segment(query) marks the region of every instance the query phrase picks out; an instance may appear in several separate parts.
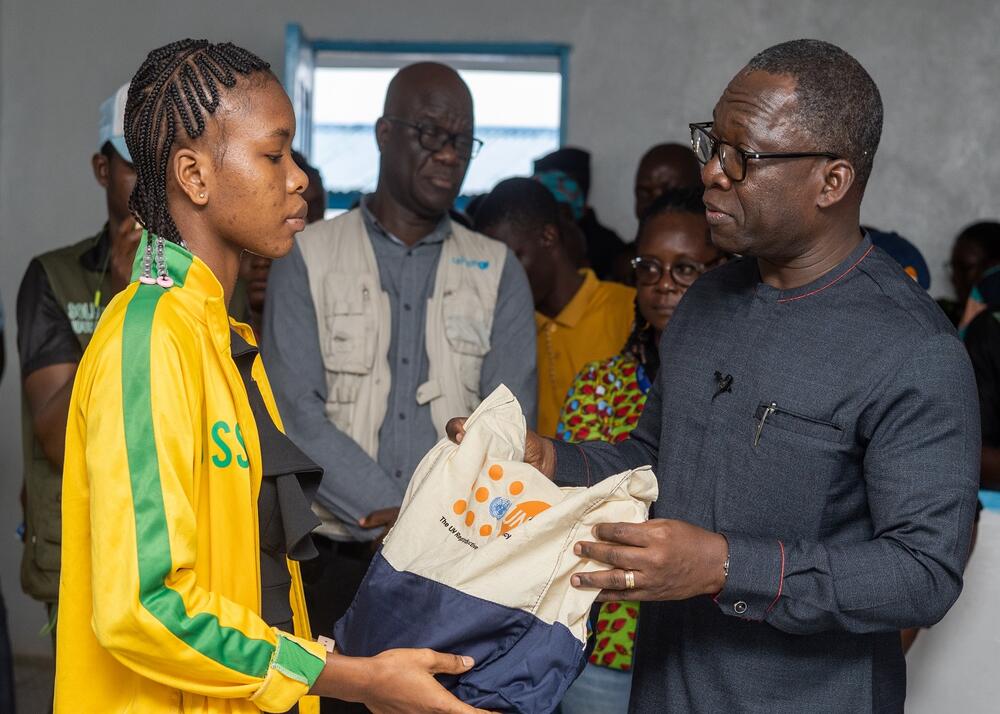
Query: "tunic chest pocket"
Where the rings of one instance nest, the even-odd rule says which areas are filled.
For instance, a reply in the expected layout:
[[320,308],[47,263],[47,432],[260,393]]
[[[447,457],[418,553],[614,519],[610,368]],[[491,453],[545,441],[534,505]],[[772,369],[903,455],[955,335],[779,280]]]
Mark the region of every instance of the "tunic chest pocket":
[[374,363],[377,334],[377,322],[376,307],[377,289],[370,276],[344,273],[332,273],[327,276],[324,288],[326,333],[322,348],[325,367],[329,372],[366,375],[371,372]]
[[758,447],[766,429],[774,428],[793,433],[828,441],[839,442],[843,440],[844,430],[834,422],[813,417],[789,410],[780,406],[775,402],[767,404],[760,404],[757,408],[755,415],[756,426],[754,440],[754,448]]
[[490,320],[479,296],[475,291],[468,289],[457,289],[444,293],[443,300],[444,330],[451,349],[460,356],[460,376],[464,387],[478,395],[480,387],[480,377],[483,359],[490,349]]
[[850,449],[844,428],[830,420],[809,415],[802,411],[786,408],[775,402],[765,402],[756,407],[751,426],[750,447],[746,452],[749,461],[739,484],[727,484],[729,507],[739,513],[739,520],[755,524],[756,534],[787,538],[794,537],[815,538],[821,529],[828,498],[842,477]]

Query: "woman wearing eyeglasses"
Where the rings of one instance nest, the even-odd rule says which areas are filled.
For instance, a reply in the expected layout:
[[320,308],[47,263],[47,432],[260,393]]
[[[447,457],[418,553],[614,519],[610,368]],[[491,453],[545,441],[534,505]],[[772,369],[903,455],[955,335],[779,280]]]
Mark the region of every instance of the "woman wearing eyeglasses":
[[[634,327],[621,352],[607,361],[590,363],[577,375],[561,413],[558,437],[571,442],[602,440],[614,443],[625,440],[637,423],[660,364],[657,344],[686,289],[703,273],[725,261],[725,256],[711,244],[700,190],[665,192],[651,205],[641,220],[637,241],[637,257],[632,261],[637,285]],[[585,671],[569,690],[562,704],[562,714],[618,714],[627,712],[631,683],[632,653],[638,615],[638,602],[607,602],[601,607],[595,630],[595,646]]]

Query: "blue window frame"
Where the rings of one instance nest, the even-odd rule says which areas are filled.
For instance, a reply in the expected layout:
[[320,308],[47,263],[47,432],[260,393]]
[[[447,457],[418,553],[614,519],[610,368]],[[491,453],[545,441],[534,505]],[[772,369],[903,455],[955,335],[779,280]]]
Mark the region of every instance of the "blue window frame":
[[[295,107],[297,121],[296,148],[322,171],[326,185],[328,209],[345,210],[355,204],[363,191],[370,190],[377,175],[377,151],[374,144],[372,112],[356,121],[340,118],[334,122],[323,120],[323,109],[332,99],[324,94],[324,73],[333,70],[374,70],[372,83],[383,82],[399,67],[419,60],[445,61],[463,73],[475,93],[502,85],[493,74],[514,72],[532,73],[532,78],[549,80],[541,90],[553,104],[544,126],[518,125],[516,105],[498,126],[481,121],[478,98],[476,134],[486,142],[482,153],[474,160],[456,205],[460,210],[474,194],[482,193],[502,177],[530,172],[530,160],[565,144],[567,126],[569,49],[568,45],[537,43],[479,43],[309,40],[298,24],[289,24],[286,29],[285,85]],[[477,78],[482,80],[483,90],[477,90]],[[527,77],[519,73],[509,78]]]

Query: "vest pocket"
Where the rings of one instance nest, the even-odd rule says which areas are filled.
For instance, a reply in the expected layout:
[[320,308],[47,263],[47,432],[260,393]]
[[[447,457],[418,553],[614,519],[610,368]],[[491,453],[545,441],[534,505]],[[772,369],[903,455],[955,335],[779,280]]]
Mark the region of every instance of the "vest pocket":
[[326,335],[322,347],[325,368],[330,372],[363,375],[369,374],[373,367],[377,334],[377,318],[375,311],[376,288],[368,277],[341,273],[333,273],[327,276],[325,287],[325,305]]
[[490,349],[491,316],[487,314],[479,296],[474,290],[460,289],[445,293],[443,297],[443,309],[445,334],[452,350],[458,358],[459,374],[463,387],[474,395],[475,402],[472,407],[478,405],[480,388],[480,378],[483,359]]
[[61,563],[61,475],[50,472],[34,481],[28,495],[32,502],[29,531],[30,546],[33,550],[35,566],[44,571],[59,572]]

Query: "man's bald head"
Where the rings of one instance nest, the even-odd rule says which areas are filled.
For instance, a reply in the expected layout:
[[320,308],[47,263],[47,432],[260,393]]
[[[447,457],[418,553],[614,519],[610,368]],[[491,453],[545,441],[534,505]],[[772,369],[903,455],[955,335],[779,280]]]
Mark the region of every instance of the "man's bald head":
[[459,193],[472,153],[468,148],[473,145],[473,101],[468,87],[455,70],[443,64],[424,62],[403,67],[391,81],[387,91],[383,117],[376,122],[376,138],[380,153],[380,173],[376,193],[382,202],[390,201],[406,212],[432,223],[445,215]]
[[472,119],[472,97],[468,87],[457,71],[446,65],[433,62],[421,62],[404,67],[398,71],[388,86],[384,108],[384,114],[410,118],[415,109],[426,104],[444,104],[467,110],[470,126]]
[[696,157],[691,149],[681,144],[665,143],[651,147],[640,160],[635,179],[635,210],[636,216],[640,221],[648,208],[664,191],[699,187],[702,185],[700,167]]

